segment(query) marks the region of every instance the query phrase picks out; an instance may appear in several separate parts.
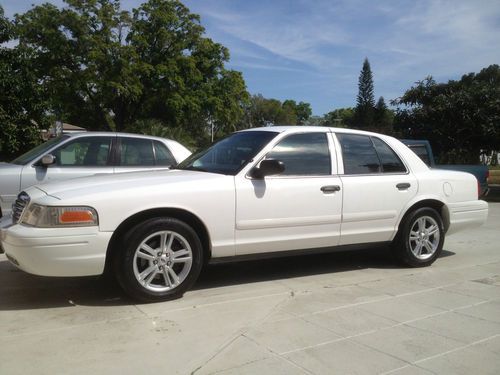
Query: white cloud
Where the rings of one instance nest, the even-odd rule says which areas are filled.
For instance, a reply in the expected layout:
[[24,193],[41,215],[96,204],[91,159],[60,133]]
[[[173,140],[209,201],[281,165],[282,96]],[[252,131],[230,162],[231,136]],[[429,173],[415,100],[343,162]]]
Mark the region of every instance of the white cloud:
[[224,9],[217,8],[203,9],[202,16],[211,18],[216,28],[234,37],[260,48],[277,57],[288,59],[314,66],[320,66],[326,62],[330,64],[338,62],[334,59],[327,59],[322,52],[326,46],[339,45],[346,42],[349,35],[334,23],[324,17],[321,12],[315,12],[299,17],[281,12],[281,8],[271,7],[273,9],[258,9],[251,13],[244,14]]
[[500,37],[499,19],[500,15],[500,2],[496,0],[471,1],[463,0],[428,0],[416,2],[323,1],[303,2],[302,14],[288,13],[286,4],[279,2],[269,3],[269,7],[256,7],[253,11],[245,13],[223,7],[213,7],[214,3],[207,3],[202,15],[213,19],[215,27],[234,37],[258,47],[278,57],[292,60],[321,69],[329,69],[349,64],[349,57],[341,52],[335,53],[335,48],[350,49],[350,53],[371,56],[384,55],[392,61],[394,67],[401,68],[421,66],[432,74],[434,65],[440,75],[445,68],[456,71],[478,65],[486,65],[499,60],[498,41]]

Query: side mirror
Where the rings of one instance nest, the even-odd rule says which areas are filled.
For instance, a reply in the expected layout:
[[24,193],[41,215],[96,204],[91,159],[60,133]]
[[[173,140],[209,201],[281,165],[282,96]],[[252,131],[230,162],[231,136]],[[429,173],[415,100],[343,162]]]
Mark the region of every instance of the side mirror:
[[261,161],[259,167],[253,168],[250,172],[250,177],[257,179],[262,179],[266,176],[272,175],[276,175],[280,174],[285,171],[285,166],[283,162],[279,160],[271,159],[266,159]]
[[44,155],[41,160],[40,163],[41,166],[46,167],[55,163],[55,156],[51,154],[46,154],[48,155]]

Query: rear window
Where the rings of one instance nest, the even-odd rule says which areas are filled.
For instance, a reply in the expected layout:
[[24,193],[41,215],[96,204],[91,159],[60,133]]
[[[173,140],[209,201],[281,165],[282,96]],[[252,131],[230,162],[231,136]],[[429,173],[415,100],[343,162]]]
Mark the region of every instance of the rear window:
[[155,156],[156,160],[156,165],[165,166],[171,166],[177,164],[173,156],[167,147],[162,143],[158,141],[154,141]]
[[406,168],[400,159],[392,149],[384,142],[378,138],[374,137],[371,137],[372,140],[380,160],[382,167],[382,171],[385,173],[402,173],[406,172]]
[[344,174],[368,174],[391,173],[406,173],[406,168],[401,160],[395,152],[384,142],[380,138],[355,134],[337,134],[342,149],[344,168]]
[[337,136],[341,144],[343,157],[344,169],[344,174],[372,174],[381,172],[381,167],[376,150],[369,136],[350,134],[338,134]]
[[155,160],[153,150],[153,146],[152,141],[148,139],[136,138],[127,138],[123,137],[125,138],[121,138],[121,143],[120,158],[119,165],[124,166],[155,166]]

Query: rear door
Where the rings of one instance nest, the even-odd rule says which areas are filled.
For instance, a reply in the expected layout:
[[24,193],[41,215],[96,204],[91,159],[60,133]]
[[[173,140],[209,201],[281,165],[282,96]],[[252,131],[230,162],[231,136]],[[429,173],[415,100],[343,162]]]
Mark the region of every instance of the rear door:
[[343,212],[340,245],[373,242],[383,242],[391,240],[396,230],[397,221],[401,211],[416,194],[418,190],[418,182],[394,150],[381,139],[375,136],[362,135],[358,134],[337,133],[336,136],[340,145],[343,171],[341,177],[343,188]]
[[116,160],[115,173],[149,170],[158,170],[167,169],[177,163],[171,152],[165,144],[157,140],[136,137],[118,137],[118,145],[116,155]]

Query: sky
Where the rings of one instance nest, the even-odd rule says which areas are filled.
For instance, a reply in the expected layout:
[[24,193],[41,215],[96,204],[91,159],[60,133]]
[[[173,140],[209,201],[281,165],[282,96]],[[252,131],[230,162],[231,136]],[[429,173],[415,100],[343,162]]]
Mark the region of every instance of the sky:
[[[458,78],[469,72],[477,72],[491,64],[500,64],[500,0],[492,0],[287,0],[184,0],[184,4],[194,13],[199,14],[207,36],[229,48],[231,58],[226,67],[242,72],[250,93],[283,100],[288,99],[310,103],[315,115],[322,115],[336,108],[355,106],[359,74],[365,57],[369,59],[374,78],[375,97],[383,96],[387,102],[400,96],[416,82],[430,75],[439,83]],[[15,13],[27,11],[33,4],[43,3],[38,0],[1,0],[6,15],[10,17]],[[122,8],[129,9],[139,6],[142,0],[122,0]],[[62,4],[62,0],[51,0],[56,5]]]

